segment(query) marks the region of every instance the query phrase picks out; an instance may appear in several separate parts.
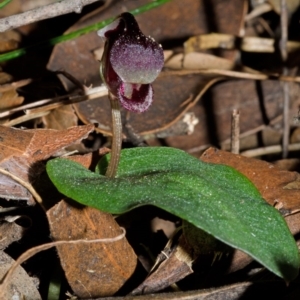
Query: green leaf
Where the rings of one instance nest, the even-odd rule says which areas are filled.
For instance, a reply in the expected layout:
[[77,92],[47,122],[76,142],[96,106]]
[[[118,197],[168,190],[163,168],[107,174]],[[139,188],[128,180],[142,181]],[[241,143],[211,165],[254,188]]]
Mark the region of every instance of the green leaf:
[[50,178],[60,192],[81,203],[114,214],[121,214],[135,207],[148,204],[157,206],[185,220],[202,229],[228,245],[246,252],[271,271],[289,281],[297,277],[299,265],[299,257],[297,245],[286,224],[279,212],[267,203],[256,188],[248,179],[233,168],[222,165],[204,163],[180,150],[172,148],[149,148],[122,149],[120,165],[115,179],[105,178],[104,174],[109,156],[105,156],[99,163],[99,174],[91,172],[78,164],[66,159],[55,159],[47,162],[47,171]]

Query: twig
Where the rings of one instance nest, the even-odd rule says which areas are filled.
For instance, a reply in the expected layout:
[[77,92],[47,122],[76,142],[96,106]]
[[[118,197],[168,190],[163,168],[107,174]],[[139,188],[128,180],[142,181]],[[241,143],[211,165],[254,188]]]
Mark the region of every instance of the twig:
[[40,196],[36,191],[31,184],[25,181],[17,176],[2,168],[0,168],[0,173],[9,177],[27,189],[32,195],[35,199],[40,205],[43,209],[45,212],[46,210],[46,209],[43,204],[42,198]]
[[191,154],[203,151],[214,145],[211,144],[206,144],[204,145],[198,146],[188,149],[187,152]]
[[[240,133],[240,139],[256,133],[261,131],[271,126],[272,125],[276,124],[282,120],[282,115],[280,115],[273,119],[272,119],[268,125],[263,124],[247,131]],[[205,144],[207,145],[203,145],[191,148],[192,149],[187,150],[188,153],[194,153],[199,152],[205,150],[210,147],[212,147],[212,145],[210,144]],[[221,149],[224,149],[226,144],[232,143],[231,142],[231,137],[221,142]],[[253,150],[255,151],[257,150],[255,149]],[[252,150],[248,150],[251,151],[253,151]]]
[[236,109],[234,109],[232,113],[231,133],[231,152],[235,154],[239,154],[240,142],[240,136],[239,138],[240,132],[240,114],[238,110]]
[[[274,42],[275,40],[275,34],[273,30],[272,30],[270,25],[264,18],[260,17],[257,20],[258,22],[269,35],[270,37],[274,39]],[[287,43],[289,44],[288,45],[293,43],[292,41]],[[274,46],[274,51],[272,52],[275,52],[275,48]],[[291,49],[288,50],[291,51]],[[275,45],[275,41],[274,43]]]
[[111,156],[107,170],[105,175],[110,178],[114,178],[117,172],[118,164],[119,164],[121,148],[122,144],[122,123],[121,118],[120,107],[118,98],[117,98],[110,93],[109,92],[109,97],[111,105],[112,121],[112,131],[113,135],[112,137]]
[[290,103],[289,86],[287,82],[283,83],[283,104],[284,102],[283,111],[283,141],[282,139],[283,151],[282,156],[283,158],[287,158],[288,154],[289,139],[290,135],[289,109]]
[[[263,124],[249,130],[240,134],[240,138],[244,138],[253,134],[255,134],[281,121],[282,119],[282,115],[279,115],[270,121],[268,125]],[[227,138],[227,139],[221,142],[222,147],[221,148],[223,149],[225,144],[229,144],[231,142],[231,138]]]
[[[288,35],[288,14],[286,0],[281,0],[280,5],[281,3],[281,15],[280,13],[281,21],[281,32],[280,49],[282,61],[284,65],[283,71],[283,75],[287,75],[288,71],[286,66],[286,62],[288,57],[287,45]],[[282,157],[285,158],[288,156],[289,134],[290,134],[289,115],[289,108],[290,102],[289,91],[289,87],[286,81],[283,85],[283,123],[283,135],[282,146],[283,148]]]
[[4,295],[3,295],[7,289],[7,285],[8,285],[12,278],[13,273],[17,267],[25,261],[41,251],[44,251],[56,246],[69,244],[92,243],[110,243],[118,241],[124,238],[126,233],[125,229],[121,227],[120,228],[122,229],[122,233],[119,235],[113,238],[106,238],[89,240],[79,239],[80,240],[60,241],[52,242],[38,246],[32,248],[23,253],[14,263],[10,268],[2,280],[1,279],[2,283],[0,285],[0,299],[4,299]]
[[27,115],[28,114],[36,113],[40,111],[51,110],[55,109],[63,105],[72,104],[74,104],[80,102],[94,99],[107,95],[107,89],[101,86],[101,87],[96,88],[86,91],[85,95],[80,95],[70,96],[69,99],[64,100],[60,102],[56,102],[50,103],[47,105],[39,107],[32,109],[28,109],[25,111]]
[[81,13],[83,7],[98,1],[100,0],[65,0],[61,1],[33,9],[20,14],[13,15],[5,18],[0,19],[0,32],[3,32],[12,29],[38,21],[50,18],[69,13],[73,12],[77,13]]
[[272,6],[268,3],[264,3],[262,4],[257,6],[245,17],[245,21],[248,22],[253,19],[256,18],[261,15],[272,10]]
[[[274,154],[282,152],[282,150],[283,150],[281,145],[272,145],[274,146],[270,146],[244,151],[239,154],[247,157],[255,157],[270,154]],[[300,143],[296,143],[294,144],[289,144],[288,147],[288,151],[299,151],[300,149]]]
[[[87,100],[90,100],[107,95],[107,89],[104,85],[96,87],[87,89],[85,89],[85,95],[78,94],[76,95],[72,94],[68,94],[63,96],[40,100],[33,103],[28,104],[11,109],[6,111],[0,112],[0,118],[7,117],[19,111],[25,110],[27,114],[37,113],[41,111],[45,111],[53,109],[66,104],[71,104],[76,103]],[[34,109],[29,110],[33,107]]]
[[295,82],[300,83],[300,77],[285,76],[276,74],[253,73],[242,72],[236,71],[217,69],[197,69],[191,70],[187,69],[183,69],[183,70],[166,71],[161,73],[159,77],[162,77],[170,75],[183,76],[191,74],[198,74],[219,75],[234,78],[246,79],[259,80],[277,80],[285,82]]
[[35,119],[43,117],[49,114],[51,112],[49,111],[41,111],[43,112],[38,112],[31,114],[27,114],[11,120],[9,121],[4,122],[6,123],[0,124],[3,126],[10,127]]
[[140,132],[139,135],[151,135],[162,131],[167,129],[179,121],[182,116],[197,103],[206,92],[212,86],[216,83],[225,79],[223,78],[217,77],[219,78],[214,78],[209,81],[200,91],[194,99],[192,94],[186,101],[180,105],[181,108],[184,107],[180,114],[169,123],[168,123],[162,127],[149,131]]

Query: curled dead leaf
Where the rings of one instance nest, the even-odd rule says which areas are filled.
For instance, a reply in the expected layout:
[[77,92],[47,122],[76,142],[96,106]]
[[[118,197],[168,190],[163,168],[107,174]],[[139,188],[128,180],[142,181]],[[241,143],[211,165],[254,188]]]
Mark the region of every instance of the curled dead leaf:
[[[29,183],[35,180],[44,170],[44,166],[41,161],[53,156],[63,153],[64,148],[82,140],[94,129],[94,125],[87,125],[85,126],[79,126],[60,131],[39,129],[33,130],[24,130],[0,126],[0,147],[1,151],[0,158],[0,167],[24,181]],[[12,179],[5,175],[0,174],[0,194],[2,198],[8,199],[26,200],[30,206],[35,203],[31,195],[26,188]]]
[[[111,296],[119,290],[131,276],[136,268],[137,260],[136,255],[124,237],[123,239],[110,244],[96,243],[88,245],[83,244],[71,245],[62,245],[57,247],[62,267],[64,270],[68,282],[77,296],[85,298],[92,297]],[[85,207],[73,206],[64,201],[61,201],[47,212],[51,233],[54,240],[96,239],[114,237],[118,235],[121,231],[119,226],[111,215],[89,207]]]

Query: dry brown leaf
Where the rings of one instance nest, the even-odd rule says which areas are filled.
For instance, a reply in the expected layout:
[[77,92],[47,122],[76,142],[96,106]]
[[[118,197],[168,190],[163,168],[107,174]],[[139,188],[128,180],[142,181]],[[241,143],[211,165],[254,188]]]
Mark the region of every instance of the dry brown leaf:
[[6,84],[12,80],[12,76],[9,74],[4,72],[0,72],[0,83],[1,85]]
[[72,106],[73,105],[65,105],[53,110],[47,115],[43,117],[42,118],[43,123],[45,124],[45,128],[50,129],[62,130],[65,129],[75,126],[78,124],[78,119],[76,115]]
[[65,158],[76,162],[82,165],[86,168],[92,170],[94,170],[96,165],[99,161],[101,157],[107,154],[111,151],[109,148],[104,147],[99,149],[98,153],[96,152],[92,152],[82,155],[78,155],[66,156]]
[[[163,74],[152,84],[155,91],[154,103],[147,112],[141,114],[131,113],[127,112],[127,121],[130,125],[133,131],[141,135],[145,135],[154,134],[171,126],[183,116],[190,107],[194,105],[191,96],[195,96],[211,82],[211,78],[200,78],[196,75],[176,76],[165,74]],[[88,104],[83,102],[75,105],[74,106],[79,117],[85,124],[98,122],[99,124],[96,129],[98,131],[109,135],[111,131],[110,103],[107,97],[102,97],[102,98],[88,101]],[[183,90],[182,86],[186,87]]]
[[171,239],[163,250],[158,256],[154,265],[149,275],[144,282],[131,292],[132,295],[136,295],[153,293],[160,290],[164,289],[169,286],[175,283],[189,275],[193,273],[192,267],[192,257],[190,249],[182,235],[178,238],[175,234],[175,243],[173,239]]
[[[13,79],[12,78],[9,74],[2,72],[0,72],[0,84],[1,82],[0,89],[0,112],[6,111],[14,108],[21,105],[24,101],[24,97],[18,95],[17,89],[24,86],[29,84],[31,81],[30,79],[26,79],[15,82],[9,82]],[[5,123],[7,120],[6,118],[2,118],[0,121],[1,124]]]
[[[125,238],[112,244],[95,243],[88,245],[84,244],[72,245],[63,245],[57,247],[62,266],[65,272],[68,282],[77,296],[85,298],[88,297],[96,297],[112,295],[117,292],[132,275],[137,265],[137,257]],[[121,233],[121,229],[111,215],[89,207],[73,206],[64,201],[61,201],[47,212],[51,233],[54,240],[97,239],[115,237]]]
[[11,89],[13,90],[6,91],[1,93],[0,96],[0,111],[6,110],[12,108],[13,108],[22,104],[24,100],[24,97],[20,97],[15,89]]
[[175,69],[182,69],[182,68],[190,70],[201,69],[214,69],[231,70],[235,68],[235,63],[228,59],[205,53],[190,52],[186,54],[177,54],[173,56],[165,63],[165,67]]
[[299,172],[300,170],[300,159],[298,158],[287,158],[289,159],[284,159],[278,160],[272,163],[278,168],[284,170],[291,171],[295,171]]
[[14,30],[10,30],[10,31],[0,33],[0,53],[2,53],[14,50],[18,48],[21,41],[21,34],[18,32]]
[[0,250],[4,249],[10,245],[12,243],[19,240],[23,237],[24,233],[28,228],[29,226],[28,227],[24,227],[16,223],[16,221],[21,219],[25,220],[26,218],[27,223],[31,224],[31,220],[29,217],[25,216],[7,216],[5,217],[0,219]]
[[[18,266],[14,274],[13,280],[9,283],[7,288],[5,291],[1,291],[2,295],[5,295],[3,299],[9,300],[14,299],[19,300],[23,299],[40,300],[42,299],[33,280],[25,271],[21,266]],[[6,273],[14,262],[12,258],[2,251],[0,251],[0,278],[2,278]]]
[[[27,182],[33,182],[44,169],[44,164],[39,162],[57,154],[66,147],[80,141],[88,135],[94,128],[93,124],[84,126],[73,127],[62,131],[40,129],[32,130],[22,130],[0,126],[0,168],[4,169],[14,175]],[[10,199],[27,200],[29,205],[33,205],[34,201],[31,195],[26,188],[4,175],[0,173],[0,194],[2,198]]]
[[207,69],[222,69],[229,70],[234,69],[235,65],[232,61],[227,59],[208,54],[191,52],[193,53],[189,53],[184,56],[183,64],[183,68],[186,69],[198,69],[202,68]]
[[186,54],[178,54],[172,57],[165,63],[165,67],[173,69],[182,69],[183,72],[189,70],[199,70],[204,69],[211,70],[209,69],[226,70],[233,70],[237,68],[240,71],[248,73],[252,73],[259,74],[259,72],[248,67],[242,66],[231,61],[231,60],[214,55],[205,53],[191,52]]

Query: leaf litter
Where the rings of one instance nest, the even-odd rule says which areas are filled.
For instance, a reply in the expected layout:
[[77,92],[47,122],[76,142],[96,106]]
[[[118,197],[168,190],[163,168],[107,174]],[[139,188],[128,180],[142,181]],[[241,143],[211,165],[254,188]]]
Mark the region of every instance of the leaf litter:
[[[165,69],[154,84],[155,96],[154,104],[145,115],[122,113],[123,120],[128,125],[124,131],[124,140],[133,145],[141,139],[151,146],[164,145],[185,150],[204,161],[232,166],[248,177],[258,189],[266,201],[277,209],[284,217],[297,242],[299,237],[298,204],[299,173],[277,169],[271,162],[280,159],[281,147],[270,155],[266,148],[280,145],[284,128],[282,124],[283,110],[282,81],[289,81],[289,120],[292,151],[288,159],[298,156],[296,133],[298,125],[293,121],[298,112],[299,98],[297,63],[297,55],[299,47],[299,36],[294,32],[298,1],[285,1],[289,11],[288,17],[291,37],[287,44],[289,74],[281,76],[282,63],[276,54],[280,14],[279,1],[267,1],[263,2],[231,0],[225,3],[217,0],[211,1],[173,0],[166,4],[136,17],[142,30],[149,33],[168,50],[173,50],[165,62]],[[40,113],[25,119],[22,110],[1,119],[1,123],[7,125],[0,128],[1,144],[1,168],[30,184],[40,193],[43,203],[50,197],[55,204],[47,213],[52,240],[96,239],[116,236],[121,231],[113,217],[107,214],[102,223],[86,221],[94,217],[101,220],[103,213],[87,208],[79,208],[71,201],[61,202],[62,196],[57,194],[47,179],[43,180],[46,160],[68,154],[67,146],[78,149],[80,159],[87,168],[92,169],[106,150],[86,154],[80,151],[91,152],[85,143],[97,143],[101,147],[109,146],[111,132],[109,102],[105,94],[93,99],[73,104],[66,103],[61,106],[60,100],[54,100],[61,108],[43,108],[43,104],[39,107]],[[179,220],[159,210],[141,209],[115,219],[126,228],[129,243],[125,240],[110,244],[96,244],[91,247],[79,244],[75,246],[65,245],[57,247],[60,262],[72,292],[80,298],[90,298],[118,294],[125,295],[143,283],[146,273],[136,261],[136,257],[150,265],[154,264],[154,257],[163,251],[167,239],[162,230],[158,232],[149,231],[150,221],[160,215],[179,226]],[[168,294],[157,294],[158,299],[178,299],[190,293],[197,299],[208,296],[237,298],[246,291],[259,295],[264,288],[271,295],[298,295],[295,286],[299,278],[288,287],[278,284],[278,280],[267,273],[268,283],[246,282],[250,278],[245,268],[252,262],[251,258],[238,250],[216,258],[215,254],[201,255],[193,264],[194,273],[175,286],[171,281],[160,288],[171,287]],[[28,55],[18,60],[23,69],[13,64],[3,65],[5,80],[1,81],[1,113],[38,100],[60,96],[82,97],[82,93],[67,78],[60,78],[62,85],[54,77],[48,78],[45,70],[41,82],[47,82],[57,90],[47,88],[42,92],[35,80],[34,65]],[[99,64],[94,54],[97,49],[103,48],[103,42],[92,32],[79,38],[55,46],[51,54],[39,55],[34,58],[53,72],[62,69],[74,76],[80,83],[93,88],[100,85]],[[150,1],[117,1],[98,13],[93,6],[82,13],[87,16],[67,21],[73,26],[68,30],[74,30],[104,19],[116,16],[125,9],[130,10]],[[35,205],[34,198],[27,188],[1,173],[1,205],[8,208],[12,206]],[[234,108],[240,111],[240,151],[261,149],[259,154],[263,160],[256,160],[218,150],[210,149],[203,153],[211,145],[230,151],[231,113]],[[186,113],[192,113],[197,121],[190,131],[175,126],[184,120]],[[31,233],[31,229],[25,234],[22,226],[17,225],[18,233],[15,238],[26,244],[26,235]],[[36,28],[34,24],[17,31],[34,37]],[[9,43],[6,52],[18,46],[19,37],[14,34],[10,38],[18,41]],[[152,286],[159,286],[166,277],[164,268]],[[10,245],[15,240],[9,237],[3,247],[10,254]],[[3,221],[3,231],[12,236],[10,229],[6,231],[7,221]],[[8,219],[17,214],[10,212],[1,213]],[[119,263],[126,275],[120,277]],[[107,285],[101,283],[99,276],[107,279]],[[95,131],[93,125],[77,126],[83,124],[96,124]],[[12,284],[19,280],[13,275]],[[210,291],[196,290],[213,287]],[[26,297],[26,292],[21,290],[20,295]],[[31,77],[24,85],[21,81]],[[40,296],[28,296],[36,300]],[[82,273],[86,269],[87,279]],[[186,292],[177,293],[178,288]],[[110,276],[115,279],[109,284]],[[57,211],[59,205],[65,208]],[[125,281],[132,281],[124,287]]]

